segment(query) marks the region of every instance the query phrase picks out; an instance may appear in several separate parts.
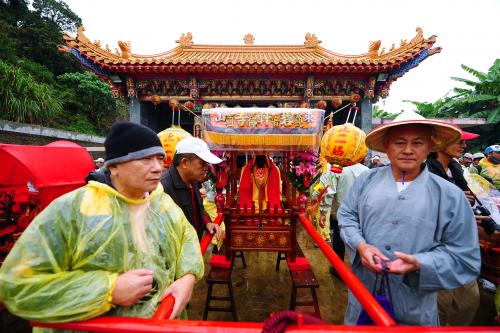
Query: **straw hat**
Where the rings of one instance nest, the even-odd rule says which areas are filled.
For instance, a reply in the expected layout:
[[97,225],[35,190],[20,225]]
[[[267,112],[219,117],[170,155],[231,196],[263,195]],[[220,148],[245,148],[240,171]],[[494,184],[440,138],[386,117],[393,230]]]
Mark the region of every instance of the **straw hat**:
[[431,138],[435,145],[432,149],[432,151],[438,151],[452,143],[457,141],[461,138],[462,132],[452,125],[434,120],[427,120],[422,116],[413,111],[405,111],[397,116],[391,123],[385,124],[371,131],[366,138],[366,143],[368,147],[376,151],[385,152],[384,141],[385,135],[389,129],[398,126],[415,124],[416,125],[426,125],[430,126],[434,129],[434,133],[432,134]]

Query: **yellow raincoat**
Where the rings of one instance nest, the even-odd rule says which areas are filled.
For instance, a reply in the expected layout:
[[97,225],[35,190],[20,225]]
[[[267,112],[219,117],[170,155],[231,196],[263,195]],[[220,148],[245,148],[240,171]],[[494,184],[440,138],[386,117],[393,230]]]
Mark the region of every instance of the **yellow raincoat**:
[[[162,292],[175,280],[190,272],[200,279],[203,275],[204,267],[197,234],[180,209],[168,195],[164,194],[161,184],[144,200],[131,200],[121,195],[108,185],[92,181],[88,185],[67,194],[57,199],[36,217],[17,242],[0,269],[0,299],[12,313],[29,320],[52,322],[62,322],[83,320],[105,314],[110,315],[134,317],[151,317],[157,309]],[[141,300],[132,307],[117,307],[111,304],[111,293],[118,275],[131,269],[147,268],[153,271],[157,287],[151,298]],[[136,246],[137,235],[133,234],[134,225],[128,208],[133,205],[146,206],[142,237],[145,241],[146,251],[138,250],[145,246]],[[37,329],[33,332],[50,332],[51,330]]]

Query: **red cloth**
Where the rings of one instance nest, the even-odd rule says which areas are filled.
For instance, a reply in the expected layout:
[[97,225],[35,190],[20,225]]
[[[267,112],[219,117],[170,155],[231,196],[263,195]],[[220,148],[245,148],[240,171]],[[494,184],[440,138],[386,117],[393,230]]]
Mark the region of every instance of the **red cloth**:
[[227,268],[227,269],[231,267],[231,261],[226,260],[226,256],[224,255],[219,255],[213,254],[210,261],[210,266],[214,267]]
[[[240,208],[248,207],[248,209],[251,209],[253,205],[253,182],[251,173],[255,158],[254,156],[246,165],[243,170],[238,191],[239,197],[239,204]],[[280,189],[281,187],[279,173],[279,169],[266,156],[269,167],[269,172],[267,184],[267,194],[270,208],[273,209],[276,205],[280,210],[282,207],[280,197]]]
[[289,270],[294,271],[303,270],[307,270],[311,268],[310,264],[307,258],[305,257],[297,257],[295,262],[291,262],[290,258],[287,259],[287,263],[289,268]]

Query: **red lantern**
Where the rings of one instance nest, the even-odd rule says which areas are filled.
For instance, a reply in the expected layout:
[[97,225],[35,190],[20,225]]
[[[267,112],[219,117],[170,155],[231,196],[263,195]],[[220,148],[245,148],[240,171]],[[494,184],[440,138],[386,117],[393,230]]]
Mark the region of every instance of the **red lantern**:
[[350,102],[355,103],[359,101],[360,101],[361,98],[359,94],[353,93],[350,96]]
[[316,105],[317,108],[324,109],[327,107],[327,102],[323,100],[321,100],[317,102]]
[[154,104],[156,106],[162,102],[161,97],[157,95],[152,95],[150,101],[151,99],[152,104]]
[[332,104],[334,108],[337,108],[341,106],[343,102],[342,97],[338,96],[339,97],[334,97],[332,100]]
[[184,107],[188,110],[192,111],[194,108],[194,103],[191,101],[187,101],[184,103]]

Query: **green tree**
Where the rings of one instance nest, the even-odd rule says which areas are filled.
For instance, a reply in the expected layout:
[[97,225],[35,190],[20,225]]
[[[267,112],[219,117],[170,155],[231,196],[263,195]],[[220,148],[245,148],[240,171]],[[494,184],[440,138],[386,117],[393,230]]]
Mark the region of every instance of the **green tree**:
[[92,72],[86,71],[83,73],[67,73],[59,76],[58,81],[62,92],[61,97],[65,102],[65,109],[73,111],[67,119],[62,120],[64,125],[69,126],[73,123],[79,123],[85,132],[92,132],[95,134],[104,134],[114,121],[118,119],[124,119],[126,115],[126,106],[124,102],[116,98],[112,95],[110,86],[101,80]]
[[400,114],[402,112],[396,113],[390,113],[381,108],[377,105],[374,105],[372,111],[372,117],[375,118],[393,118]]
[[449,112],[456,115],[464,117],[476,117],[487,118],[488,123],[495,124],[500,121],[500,59],[496,59],[493,65],[486,74],[464,65],[460,66],[466,71],[474,76],[476,80],[472,80],[456,77],[452,77],[453,80],[464,83],[468,88],[463,88],[457,87],[452,90],[457,94],[449,99],[440,109],[444,112]]
[[59,30],[64,31],[75,32],[78,27],[82,25],[82,21],[69,7],[64,1],[56,0],[33,0],[33,7],[35,11],[40,17],[48,19],[59,27]]
[[56,98],[56,93],[52,86],[44,83],[37,83],[30,74],[15,66],[6,63],[0,60],[0,117],[7,120],[38,124],[49,124],[51,119],[62,112],[62,104],[58,98]]
[[453,112],[447,111],[443,111],[442,108],[450,99],[449,97],[445,97],[433,102],[421,102],[409,100],[403,100],[403,102],[408,102],[414,105],[416,109],[417,113],[421,115],[426,118],[437,118],[452,117],[454,116]]

